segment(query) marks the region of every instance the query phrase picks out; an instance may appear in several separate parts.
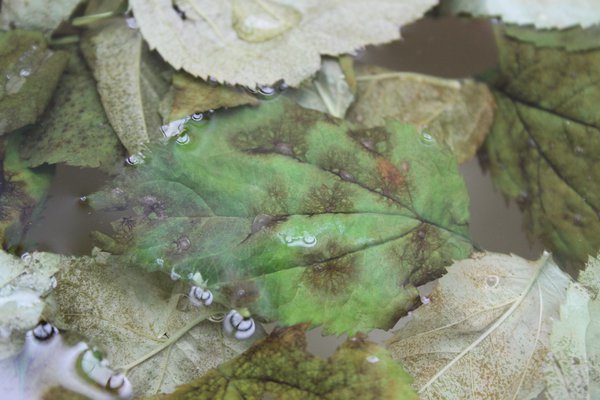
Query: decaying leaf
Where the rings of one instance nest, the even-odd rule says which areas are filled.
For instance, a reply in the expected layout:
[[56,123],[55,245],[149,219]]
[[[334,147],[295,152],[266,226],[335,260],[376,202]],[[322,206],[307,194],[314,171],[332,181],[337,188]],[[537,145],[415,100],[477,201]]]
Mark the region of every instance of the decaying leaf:
[[289,2],[270,0],[249,1],[235,0],[214,1],[202,0],[131,0],[130,4],[145,39],[176,69],[182,69],[205,80],[210,75],[219,81],[253,87],[257,84],[271,84],[282,79],[294,87],[320,69],[320,54],[335,55],[352,52],[362,46],[390,41],[399,38],[398,26],[414,21],[437,2],[433,0],[420,1],[350,0],[342,2],[328,0],[320,1],[308,0]]
[[53,276],[59,269],[59,256],[48,253],[37,253],[27,254],[21,259],[6,253],[0,249],[0,360],[6,358],[19,351],[24,341],[24,332],[36,326],[45,306],[44,302],[40,297],[48,293],[53,287]]
[[0,21],[0,29],[7,30],[16,28],[23,29],[42,31],[48,34],[56,28],[60,23],[68,18],[81,0],[3,0],[1,4]]
[[338,118],[344,118],[347,110],[354,100],[354,94],[347,77],[340,63],[337,59],[323,58],[321,67],[314,79],[304,82],[296,89],[292,88],[285,94],[300,105],[306,108],[312,109],[333,115]]
[[108,121],[96,90],[96,84],[92,75],[76,51],[71,51],[69,55],[69,64],[59,84],[52,103],[41,119],[41,123],[30,130],[19,149],[21,155],[32,168],[46,163],[50,164],[63,163],[69,165],[83,167],[101,168],[106,171],[112,171],[123,159],[124,150]]
[[600,138],[600,110],[597,105],[600,100],[600,50],[581,52],[570,52],[557,48],[540,48],[503,36],[499,29],[497,36],[500,60],[500,68],[497,78],[492,82],[497,105],[496,117],[485,147],[487,159],[495,186],[525,209],[526,225],[531,234],[540,238],[556,255],[558,260],[583,265],[589,255],[596,254],[600,247]]
[[579,25],[585,28],[600,22],[600,9],[596,0],[575,0],[567,2],[559,2],[552,0],[522,1],[506,0],[502,1],[490,0],[444,0],[441,7],[444,12],[455,14],[468,13],[477,16],[500,16],[504,22],[526,25],[532,24],[538,28],[564,28]]
[[410,387],[411,379],[383,348],[360,337],[356,337],[347,341],[326,361],[310,354],[306,349],[306,341],[302,325],[285,329],[275,330],[270,336],[257,343],[239,357],[212,370],[202,377],[178,389],[172,394],[160,397],[165,400],[186,399],[190,400],[247,398],[258,399],[304,399],[308,400],[325,399],[418,399]]
[[221,85],[211,85],[186,73],[178,72],[173,75],[172,89],[168,93],[162,101],[161,107],[166,110],[163,120],[167,122],[181,119],[195,113],[204,112],[213,109],[227,108],[245,105],[257,105],[258,99],[246,92],[240,88],[229,87]]
[[348,119],[362,126],[369,127],[384,126],[386,119],[391,118],[414,125],[450,147],[461,163],[471,158],[485,139],[493,120],[494,104],[493,97],[485,85],[468,80],[461,81],[437,78],[413,73],[395,72],[373,66],[362,66],[357,68],[358,91],[357,100],[349,110]]
[[14,130],[35,122],[42,113],[48,104],[67,62],[64,52],[55,52],[47,49],[46,41],[41,33],[16,30],[7,32],[0,32],[0,135]]
[[487,253],[470,259],[457,262],[448,268],[448,273],[440,279],[430,296],[430,302],[416,310],[406,325],[398,331],[388,344],[393,357],[400,362],[413,377],[422,399],[455,399],[478,398],[501,399],[534,399],[544,388],[542,369],[548,350],[552,320],[557,317],[560,304],[564,301],[566,289],[570,282],[569,276],[562,272],[547,254],[534,263],[513,255]]
[[467,194],[452,153],[429,136],[423,136],[411,126],[395,122],[370,130],[355,129],[346,122],[312,110],[305,109],[282,97],[261,104],[258,108],[242,108],[219,113],[210,121],[188,122],[184,136],[166,146],[154,148],[147,162],[114,182],[110,188],[89,198],[94,208],[130,208],[132,217],[127,224],[117,223],[114,243],[104,242],[105,249],[125,252],[130,264],[150,270],[174,271],[183,277],[199,272],[225,305],[248,306],[259,315],[289,325],[302,322],[325,325],[330,332],[354,332],[378,327],[389,328],[419,301],[416,286],[440,276],[452,260],[469,256]]
[[[119,265],[118,258],[96,251],[94,258],[74,258],[66,261],[57,278],[58,286],[49,299],[56,306],[52,320],[58,327],[76,331],[103,350],[114,367],[124,369],[137,395],[145,395],[171,391],[177,386],[230,359],[248,347],[248,343],[224,336],[220,324],[208,321],[210,315],[224,311],[216,306],[178,310],[178,303],[182,296],[176,291],[172,280],[164,274],[149,273]],[[148,353],[164,347],[163,351],[142,362]]]
[[51,169],[42,167],[34,169],[28,168],[26,162],[20,158],[18,150],[21,146],[19,138],[14,136],[0,145],[0,153],[3,157],[2,164],[2,175],[0,195],[0,238],[4,249],[14,249],[19,245],[24,234],[43,206],[51,180]]
[[546,47],[563,48],[568,51],[582,51],[600,48],[600,25],[596,25],[586,29],[578,27],[562,30],[532,30],[530,27],[514,25],[505,25],[505,34],[521,41],[531,43],[540,48]]
[[158,111],[160,101],[168,89],[168,83],[161,74],[160,61],[147,50],[138,31],[129,27],[124,19],[116,19],[102,28],[99,32],[89,36],[90,43],[86,44],[85,56],[92,68],[98,84],[98,91],[109,121],[129,154],[137,154],[143,151],[148,142],[162,137],[160,132],[161,120]]
[[545,394],[547,398],[559,400],[566,399],[594,399],[600,397],[600,256],[595,258],[590,257],[586,268],[580,275],[577,283],[572,283],[567,290],[566,299],[560,310],[560,319],[553,322],[550,343],[550,351],[544,371],[547,385]]

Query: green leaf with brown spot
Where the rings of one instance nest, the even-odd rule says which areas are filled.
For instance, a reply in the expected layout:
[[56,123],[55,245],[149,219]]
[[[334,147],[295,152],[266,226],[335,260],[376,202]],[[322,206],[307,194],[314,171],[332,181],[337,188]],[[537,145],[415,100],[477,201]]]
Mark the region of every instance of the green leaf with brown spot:
[[329,331],[339,333],[388,327],[420,301],[415,287],[443,274],[445,265],[469,255],[467,194],[452,153],[429,137],[421,135],[414,127],[392,121],[385,127],[364,130],[322,113],[305,109],[282,98],[263,103],[257,108],[246,108],[219,113],[209,121],[187,123],[188,144],[171,143],[165,147],[153,148],[145,163],[116,181],[112,187],[94,196],[91,204],[97,208],[128,208],[130,219],[118,222],[110,251],[123,249],[131,264],[151,270],[174,271],[183,277],[199,272],[223,303],[236,307],[250,307],[255,314],[289,325],[302,322],[325,325]]
[[35,122],[45,109],[49,102],[67,62],[67,58],[63,52],[56,52],[48,49],[42,33],[16,30],[7,32],[0,32],[0,135],[4,134]]
[[553,251],[560,261],[582,265],[589,255],[596,254],[600,247],[600,138],[600,110],[597,105],[600,101],[600,50],[581,52],[571,52],[558,48],[541,48],[504,36],[499,28],[497,38],[500,55],[500,69],[493,83],[498,111],[485,147],[494,185],[510,198],[516,200],[525,211],[527,228],[532,235],[540,238]]
[[276,330],[268,337],[257,343],[239,357],[212,370],[200,378],[177,389],[174,393],[156,398],[166,400],[236,399],[240,398],[265,399],[314,400],[321,399],[389,399],[406,400],[419,398],[410,387],[411,378],[390,356],[383,348],[360,337],[353,338],[341,345],[329,359],[323,360],[307,352],[303,326],[295,326],[290,328]]

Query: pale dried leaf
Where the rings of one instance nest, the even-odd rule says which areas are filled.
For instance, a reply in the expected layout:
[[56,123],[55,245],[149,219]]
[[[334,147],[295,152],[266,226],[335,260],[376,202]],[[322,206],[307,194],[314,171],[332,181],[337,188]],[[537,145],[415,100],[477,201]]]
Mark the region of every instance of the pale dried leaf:
[[81,0],[5,0],[1,2],[0,23],[0,29],[7,30],[16,28],[42,31],[49,33],[55,29],[60,23],[68,18]]

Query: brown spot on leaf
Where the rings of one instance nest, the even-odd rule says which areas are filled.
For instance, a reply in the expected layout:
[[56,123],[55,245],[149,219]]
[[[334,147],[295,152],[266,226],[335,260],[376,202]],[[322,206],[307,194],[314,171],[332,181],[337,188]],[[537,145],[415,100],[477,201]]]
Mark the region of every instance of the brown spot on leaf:
[[352,289],[353,285],[357,278],[358,272],[356,266],[356,256],[352,255],[348,255],[343,257],[321,263],[314,264],[306,269],[303,275],[303,280],[307,286],[321,294],[338,295],[346,292]]
[[386,191],[397,192],[404,188],[406,182],[406,178],[403,172],[402,172],[393,164],[388,160],[379,156],[377,159],[377,170],[382,181],[385,187]]
[[306,209],[313,214],[337,212],[351,211],[353,206],[353,201],[351,200],[349,191],[346,187],[339,183],[335,183],[331,185],[324,184],[311,188],[306,203]]

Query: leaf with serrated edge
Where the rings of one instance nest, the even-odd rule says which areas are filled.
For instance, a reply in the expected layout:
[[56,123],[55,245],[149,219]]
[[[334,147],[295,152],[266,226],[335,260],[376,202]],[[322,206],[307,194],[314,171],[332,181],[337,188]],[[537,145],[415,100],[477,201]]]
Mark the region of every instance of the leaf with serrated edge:
[[542,366],[548,350],[552,318],[557,318],[559,305],[564,301],[566,289],[571,280],[546,254],[534,263],[513,255],[486,253],[454,264],[448,268],[448,273],[438,281],[429,298],[430,302],[415,311],[404,327],[397,331],[388,344],[391,353],[415,378],[415,384],[423,399],[495,398],[499,399],[534,398],[544,389]]
[[207,0],[180,0],[175,2],[181,15],[174,9],[172,0],[131,0],[130,4],[145,39],[176,69],[182,68],[193,75],[205,79],[210,75],[219,81],[253,87],[257,84],[271,84],[282,79],[294,87],[320,69],[320,54],[335,55],[352,52],[362,46],[387,42],[399,38],[399,26],[413,21],[438,2],[433,0],[419,1],[383,1],[348,0],[343,2],[328,0],[308,0],[289,2],[280,2],[269,0],[251,1],[225,0],[216,2]]

